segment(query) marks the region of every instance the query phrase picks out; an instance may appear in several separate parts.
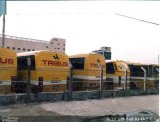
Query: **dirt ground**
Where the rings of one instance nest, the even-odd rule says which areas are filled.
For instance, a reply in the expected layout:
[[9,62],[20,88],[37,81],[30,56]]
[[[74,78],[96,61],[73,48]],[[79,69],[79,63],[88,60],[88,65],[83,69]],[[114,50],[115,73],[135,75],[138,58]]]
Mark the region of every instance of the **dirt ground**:
[[159,114],[159,95],[149,95],[145,96],[138,96],[126,97],[112,98],[98,99],[94,100],[76,101],[64,101],[50,102],[21,104],[17,104],[13,105],[0,107],[0,115],[3,116],[99,116],[111,114],[121,114],[125,113],[138,111],[143,110],[145,110],[153,112],[157,114]]

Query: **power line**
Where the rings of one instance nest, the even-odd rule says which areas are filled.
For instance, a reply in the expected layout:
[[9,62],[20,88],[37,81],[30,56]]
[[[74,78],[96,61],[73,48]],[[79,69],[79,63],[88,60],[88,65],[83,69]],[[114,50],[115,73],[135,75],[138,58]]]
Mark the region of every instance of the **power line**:
[[144,22],[151,24],[158,25],[160,24],[156,23],[144,20],[135,18],[133,17],[128,16],[117,13],[115,13],[116,15],[121,16],[132,19]]

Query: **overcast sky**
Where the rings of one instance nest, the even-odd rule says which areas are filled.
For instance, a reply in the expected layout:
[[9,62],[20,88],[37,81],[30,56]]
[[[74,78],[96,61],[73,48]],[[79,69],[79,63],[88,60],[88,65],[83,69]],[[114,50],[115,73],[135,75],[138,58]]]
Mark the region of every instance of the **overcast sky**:
[[[118,16],[114,13],[117,13],[148,21],[154,22],[160,24],[160,1],[74,1],[59,1],[50,1],[46,2],[42,1],[35,2],[15,1],[14,2],[8,1],[7,4],[6,27],[6,35],[9,35],[23,37],[36,39],[47,40],[49,41],[52,37],[58,37],[66,39],[66,54],[70,55],[74,54],[83,53],[88,53],[94,50],[98,49],[103,46],[110,46],[112,51],[112,60],[122,60],[138,62],[149,63],[158,63],[158,55],[160,51],[160,26],[139,21],[127,18],[120,16]],[[0,27],[2,27],[2,17],[0,17]]]

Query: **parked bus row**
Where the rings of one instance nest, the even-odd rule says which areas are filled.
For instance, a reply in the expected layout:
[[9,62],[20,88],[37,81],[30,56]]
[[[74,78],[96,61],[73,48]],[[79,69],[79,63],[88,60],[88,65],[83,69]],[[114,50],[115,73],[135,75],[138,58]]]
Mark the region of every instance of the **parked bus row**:
[[[56,52],[44,51],[33,51],[27,52],[17,53],[11,50],[4,48],[0,48],[0,94],[21,93],[26,93],[28,81],[30,84],[31,92],[37,93],[38,92],[68,92],[68,85],[71,80],[72,82],[71,87],[73,91],[83,91],[100,90],[100,88],[103,90],[113,90],[134,89],[144,89],[144,80],[146,80],[146,89],[151,89],[159,86],[159,66],[157,65],[138,64],[121,61],[112,61],[106,62],[104,56],[97,54],[81,54],[69,56],[65,54]],[[145,76],[143,69],[147,70]]]
[[144,85],[145,87],[145,89],[159,88],[159,65],[151,64],[145,64],[121,61],[110,61],[106,63],[106,69],[107,81],[110,81],[114,83],[114,88],[122,88],[123,84],[125,81],[125,79],[127,79],[127,83],[130,83],[127,86],[127,88],[132,89],[144,89]]

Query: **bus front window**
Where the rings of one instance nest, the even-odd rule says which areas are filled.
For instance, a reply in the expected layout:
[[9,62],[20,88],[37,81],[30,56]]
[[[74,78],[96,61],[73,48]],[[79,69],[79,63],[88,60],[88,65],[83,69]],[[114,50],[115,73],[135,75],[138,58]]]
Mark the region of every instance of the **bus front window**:
[[17,58],[18,70],[27,70],[27,58],[30,58],[31,60],[31,70],[35,70],[35,56],[21,56]]

